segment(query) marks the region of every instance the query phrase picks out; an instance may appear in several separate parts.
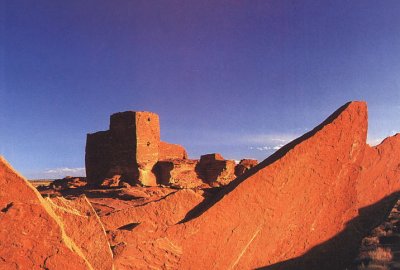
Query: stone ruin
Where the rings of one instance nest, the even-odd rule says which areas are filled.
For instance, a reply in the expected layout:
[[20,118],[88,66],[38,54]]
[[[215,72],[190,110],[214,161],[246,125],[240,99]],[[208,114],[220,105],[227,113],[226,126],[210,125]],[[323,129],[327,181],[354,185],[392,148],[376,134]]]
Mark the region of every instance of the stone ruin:
[[164,185],[185,188],[193,188],[203,186],[218,186],[225,185],[258,163],[256,160],[244,159],[237,166],[233,160],[226,160],[219,154],[209,154],[201,156],[200,160],[188,159],[187,153],[183,146],[160,141],[160,133],[159,116],[151,112],[144,112],[126,111],[111,115],[109,131],[101,131],[87,135],[85,163],[88,183],[94,186],[118,186],[124,182],[130,184],[140,184],[146,186]]

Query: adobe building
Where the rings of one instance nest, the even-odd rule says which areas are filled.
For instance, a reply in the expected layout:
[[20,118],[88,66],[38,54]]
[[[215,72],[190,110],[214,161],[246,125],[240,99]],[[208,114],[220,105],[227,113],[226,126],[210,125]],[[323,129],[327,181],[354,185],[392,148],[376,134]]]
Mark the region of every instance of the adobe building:
[[120,174],[122,180],[131,184],[139,183],[148,186],[153,186],[157,184],[156,178],[152,170],[153,166],[158,162],[159,157],[166,158],[175,158],[186,159],[187,155],[185,149],[181,146],[160,142],[160,131],[159,118],[157,114],[149,112],[143,112],[127,111],[111,115],[110,120],[110,129],[106,131],[102,131],[87,135],[85,162],[87,178],[93,184],[99,184],[106,178],[110,178]]

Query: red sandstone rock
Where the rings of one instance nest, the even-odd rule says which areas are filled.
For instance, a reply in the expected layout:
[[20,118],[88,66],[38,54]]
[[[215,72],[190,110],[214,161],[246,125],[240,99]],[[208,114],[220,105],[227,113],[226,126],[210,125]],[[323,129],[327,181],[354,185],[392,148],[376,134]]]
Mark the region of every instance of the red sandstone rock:
[[56,197],[51,199],[47,198],[47,199],[54,211],[61,220],[64,228],[66,232],[82,251],[85,257],[96,270],[111,270],[113,267],[113,259],[112,254],[103,225],[90,203],[84,195],[73,200],[67,200],[61,197]]
[[346,222],[357,214],[354,202],[356,195],[355,185],[358,174],[358,165],[361,161],[365,146],[367,127],[367,111],[365,103],[352,102],[339,109],[319,127],[284,147],[259,165],[258,170],[245,179],[238,179],[237,187],[229,192],[225,190],[224,197],[197,218],[170,231],[170,236],[178,236],[178,241],[174,242],[184,250],[180,259],[179,268],[191,269],[195,266],[202,269],[248,269],[265,266],[300,255],[310,248],[329,239],[342,230]]
[[40,195],[24,178],[14,171],[8,163],[1,156],[0,161],[0,209],[0,269],[8,270],[19,269],[47,269],[51,270],[66,269],[94,269],[84,256],[82,251],[68,235],[64,229],[62,221],[57,216],[52,209],[43,199]]
[[244,173],[250,169],[258,164],[258,161],[254,159],[243,159],[239,162],[240,163],[236,165],[235,170],[235,175],[238,176],[242,175]]
[[361,208],[372,204],[395,192],[400,190],[400,134],[387,138],[380,144],[374,147],[367,146],[365,152],[364,158],[361,164],[361,171],[360,176],[357,182],[358,203],[358,207]]
[[159,145],[159,154],[158,152],[159,158],[157,159],[161,160],[180,159],[187,159],[187,153],[185,149],[180,145],[176,144],[172,144],[164,142],[160,142]]
[[193,188],[198,187],[204,184],[202,180],[199,176],[196,170],[198,164],[198,160],[178,159],[168,160],[158,162],[155,168],[157,176],[159,183],[163,185],[176,187],[181,188]]

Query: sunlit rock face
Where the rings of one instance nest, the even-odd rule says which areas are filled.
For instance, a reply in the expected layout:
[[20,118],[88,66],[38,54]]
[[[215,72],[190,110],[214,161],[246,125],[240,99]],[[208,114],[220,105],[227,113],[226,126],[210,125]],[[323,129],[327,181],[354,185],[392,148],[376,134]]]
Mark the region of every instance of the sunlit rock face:
[[183,252],[178,263],[178,268],[192,269],[196,266],[202,269],[251,269],[264,266],[302,254],[310,248],[329,239],[341,231],[347,222],[357,215],[356,198],[356,184],[360,171],[360,164],[363,158],[366,144],[367,126],[367,111],[366,104],[362,102],[352,102],[343,106],[318,127],[287,145],[252,169],[246,177],[236,179],[229,188],[223,191],[219,201],[200,210],[195,218],[172,228],[168,232],[169,239],[182,248]]
[[50,269],[54,270],[61,269],[93,269],[92,265],[85,257],[82,251],[76,243],[69,237],[64,228],[63,222],[55,213],[50,206],[41,196],[26,180],[13,170],[9,164],[2,158],[0,158],[0,269]]
[[72,200],[68,200],[62,197],[46,198],[47,201],[62,223],[65,231],[69,237],[73,240],[80,249],[87,260],[96,270],[108,270],[113,268],[113,255],[103,226],[100,220],[92,206],[85,196],[85,195]]

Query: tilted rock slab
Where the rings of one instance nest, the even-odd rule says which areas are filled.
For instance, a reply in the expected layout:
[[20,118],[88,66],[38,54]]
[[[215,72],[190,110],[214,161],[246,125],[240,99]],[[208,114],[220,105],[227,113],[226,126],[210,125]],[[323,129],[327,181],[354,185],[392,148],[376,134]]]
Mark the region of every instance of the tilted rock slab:
[[[366,104],[362,102],[352,102],[343,106],[312,131],[293,141],[231,183],[227,188],[223,190],[217,200],[201,204],[188,215],[180,224],[170,227],[165,233],[158,236],[153,242],[163,241],[171,247],[170,253],[157,254],[162,258],[171,253],[168,266],[161,264],[157,267],[168,269],[252,269],[265,266],[303,254],[309,249],[329,239],[342,230],[348,221],[357,215],[356,198],[356,182],[366,143],[367,125],[367,111]],[[152,245],[148,244],[142,247],[142,252],[157,257],[156,250],[146,248]]]
[[63,223],[66,232],[81,249],[86,258],[96,270],[109,270],[113,269],[113,258],[110,246],[103,226],[100,220],[92,206],[84,195],[73,200],[68,200],[62,197],[46,198],[56,214],[57,214]]
[[0,265],[0,269],[4,270],[23,269],[46,269],[50,270],[67,269],[94,269],[85,257],[82,251],[78,246],[67,234],[63,223],[48,204],[34,188],[8,164],[4,158],[0,157]]
[[239,178],[233,182],[230,190],[224,191],[221,199],[196,218],[170,230],[170,238],[175,237],[177,245],[182,247],[183,251],[178,268],[185,269],[248,269],[265,266],[303,254],[308,249],[333,237],[344,228],[346,222],[358,214],[355,206],[356,194],[356,182],[359,172],[359,166],[364,154],[367,131],[367,111],[366,104],[361,102],[351,102],[340,108],[318,127],[287,145],[252,169],[245,179]]

